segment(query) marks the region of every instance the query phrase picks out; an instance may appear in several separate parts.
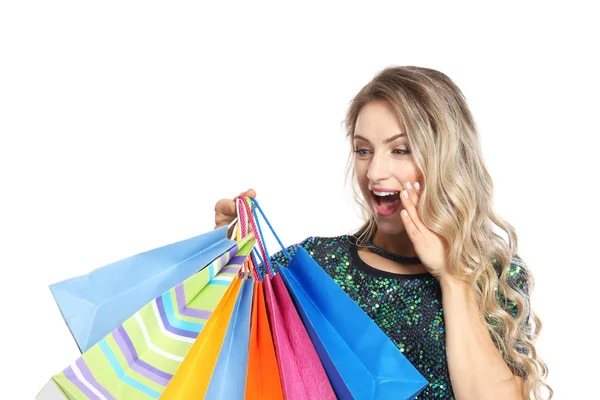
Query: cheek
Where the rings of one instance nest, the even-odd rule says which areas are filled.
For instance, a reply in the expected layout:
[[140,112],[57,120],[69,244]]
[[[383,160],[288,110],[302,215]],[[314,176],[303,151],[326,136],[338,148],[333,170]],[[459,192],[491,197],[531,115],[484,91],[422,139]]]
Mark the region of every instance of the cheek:
[[354,165],[354,169],[358,182],[362,182],[367,180],[368,164],[364,162],[355,162]]
[[369,191],[368,187],[369,183],[368,184],[368,179],[365,172],[359,169],[355,169],[355,178],[362,192]]
[[367,199],[370,197],[371,193],[369,189],[369,185],[368,180],[365,173],[361,173],[361,171],[357,169],[355,171],[356,176],[355,177],[356,182],[363,196]]

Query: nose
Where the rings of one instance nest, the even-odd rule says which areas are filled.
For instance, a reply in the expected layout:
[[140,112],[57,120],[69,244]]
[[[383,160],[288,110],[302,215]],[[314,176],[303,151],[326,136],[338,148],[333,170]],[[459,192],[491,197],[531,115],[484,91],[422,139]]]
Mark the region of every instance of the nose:
[[381,182],[387,179],[391,175],[389,158],[388,158],[383,155],[378,155],[374,154],[370,162],[367,174],[367,178],[373,183]]

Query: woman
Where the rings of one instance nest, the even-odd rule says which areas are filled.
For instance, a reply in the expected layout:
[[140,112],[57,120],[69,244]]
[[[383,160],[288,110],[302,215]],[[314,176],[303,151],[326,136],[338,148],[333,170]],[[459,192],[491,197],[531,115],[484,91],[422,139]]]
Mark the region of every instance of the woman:
[[[517,256],[517,235],[513,227],[493,211],[493,184],[484,162],[476,126],[462,92],[446,75],[435,70],[410,66],[388,68],[382,71],[355,96],[348,110],[345,123],[353,152],[349,161],[357,200],[362,209],[365,223],[355,234],[332,237],[310,237],[288,249],[293,254],[301,245],[389,336],[403,353],[430,383],[417,398],[422,399],[502,399],[541,398],[544,386],[552,398],[552,390],[545,382],[547,367],[537,354],[534,345],[542,324],[530,307],[529,296],[533,281],[524,261]],[[232,199],[223,199],[216,203],[216,228],[231,223],[235,218],[235,205]],[[508,235],[508,244],[493,231],[494,224]],[[285,266],[286,259],[280,252],[271,257]],[[257,194],[251,190],[243,194],[253,197]]]

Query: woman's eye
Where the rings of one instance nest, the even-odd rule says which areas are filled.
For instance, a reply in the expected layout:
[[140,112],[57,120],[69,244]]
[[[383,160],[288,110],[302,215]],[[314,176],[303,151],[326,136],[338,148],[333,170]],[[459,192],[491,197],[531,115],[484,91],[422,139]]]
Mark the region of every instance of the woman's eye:
[[399,154],[403,155],[411,153],[410,152],[410,151],[403,149],[396,149],[392,152],[394,152],[394,154]]
[[368,155],[369,150],[367,149],[361,148],[357,148],[355,151],[355,153],[358,153],[360,155]]

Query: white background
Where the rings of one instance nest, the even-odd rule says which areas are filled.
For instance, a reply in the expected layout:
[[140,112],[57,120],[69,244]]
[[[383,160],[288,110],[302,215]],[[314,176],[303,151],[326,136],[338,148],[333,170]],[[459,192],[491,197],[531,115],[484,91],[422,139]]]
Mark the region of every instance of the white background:
[[486,161],[495,183],[495,208],[518,230],[520,254],[536,274],[536,287],[531,301],[545,323],[538,350],[550,367],[549,381],[559,399],[589,398],[584,393],[596,393],[598,346],[595,332],[598,267],[598,133],[598,26],[593,10],[573,2],[568,8],[520,2],[498,6],[399,3],[287,4],[252,2],[211,6],[190,2],[117,1],[87,2],[11,2],[0,5],[0,196],[1,308],[2,398],[32,399],[48,379],[79,356],[47,285],[138,253],[213,229],[215,201],[254,187],[260,203],[287,246],[313,235],[337,235],[349,232],[361,225],[343,176],[349,148],[341,123],[350,100],[379,70],[391,65],[415,65],[440,69],[463,89],[480,130]]

